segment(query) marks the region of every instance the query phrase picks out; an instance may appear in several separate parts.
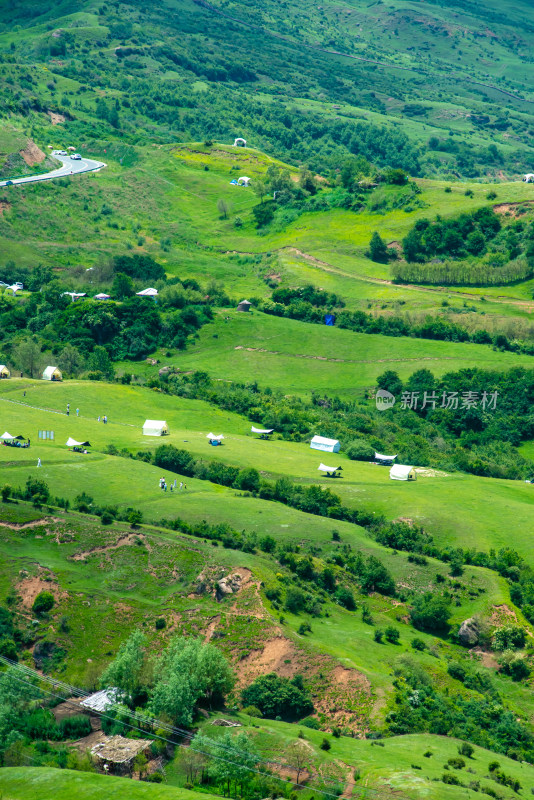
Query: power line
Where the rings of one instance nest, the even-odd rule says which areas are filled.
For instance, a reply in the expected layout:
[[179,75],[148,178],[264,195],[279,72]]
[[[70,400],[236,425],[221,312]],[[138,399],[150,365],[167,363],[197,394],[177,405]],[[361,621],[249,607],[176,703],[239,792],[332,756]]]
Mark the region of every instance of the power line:
[[[191,744],[187,745],[167,738],[152,731],[150,735],[171,745],[193,751],[207,757],[233,765],[263,777],[284,781],[284,779],[280,777],[231,760],[199,749]],[[161,723],[155,719],[147,719],[128,709],[128,715],[136,720],[168,732],[183,736],[190,736],[191,732],[183,729]],[[0,656],[0,661],[5,663],[13,669],[21,671],[26,677],[34,677],[43,682],[55,683],[54,679],[44,676],[29,668]],[[38,693],[43,693],[69,703],[76,708],[80,707],[72,700],[52,691],[37,686],[24,678],[19,678],[11,676],[17,681],[31,687]],[[304,784],[293,784],[298,788],[311,788],[316,792],[327,797],[338,798],[339,794],[330,792]],[[258,757],[257,761],[269,766],[288,768],[297,771],[291,765]],[[128,722],[118,721],[124,726],[144,734],[148,732],[141,728]],[[218,743],[219,747],[237,755],[243,753],[239,749],[226,746]],[[116,718],[100,711],[92,711],[102,718],[117,722]],[[339,784],[339,781],[326,778],[321,778],[323,784]],[[365,791],[377,791],[366,787]],[[64,684],[68,688],[77,688]]]

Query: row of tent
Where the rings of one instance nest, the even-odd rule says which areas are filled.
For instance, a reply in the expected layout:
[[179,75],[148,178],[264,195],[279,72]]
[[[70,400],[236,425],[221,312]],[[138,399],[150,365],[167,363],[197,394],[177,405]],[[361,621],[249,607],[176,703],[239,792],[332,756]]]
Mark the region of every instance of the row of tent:
[[[53,366],[49,366],[45,368],[42,374],[42,379],[52,381],[62,381],[62,373],[57,367]],[[5,365],[0,365],[0,379],[6,379],[10,378],[11,374],[9,368]]]

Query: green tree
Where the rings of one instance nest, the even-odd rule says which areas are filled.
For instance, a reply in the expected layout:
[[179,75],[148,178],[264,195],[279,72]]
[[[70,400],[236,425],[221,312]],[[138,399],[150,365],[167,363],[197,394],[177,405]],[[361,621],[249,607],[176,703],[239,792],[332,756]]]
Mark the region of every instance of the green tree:
[[381,263],[388,263],[388,250],[386,245],[379,233],[375,231],[372,236],[369,247],[369,256],[374,262]]
[[264,716],[271,719],[279,716],[286,721],[294,721],[313,712],[313,704],[309,695],[302,682],[302,678],[297,676],[291,680],[277,676],[274,672],[270,674],[257,678],[252,684],[242,691],[242,698],[245,705],[253,705],[260,709]]
[[219,213],[221,219],[227,219],[229,214],[230,208],[228,203],[224,198],[219,198],[217,202],[217,209]]
[[296,785],[300,784],[300,777],[303,771],[309,767],[313,757],[313,751],[305,742],[300,739],[297,739],[288,746],[285,751],[285,761],[296,771]]
[[137,628],[132,632],[127,640],[120,647],[116,656],[104,671],[100,680],[101,688],[117,688],[125,700],[131,701],[139,689],[146,655],[146,636]]
[[107,350],[102,346],[96,345],[89,358],[89,370],[102,373],[106,378],[111,379],[114,375],[114,370],[112,362]]
[[252,212],[255,218],[256,224],[258,228],[265,226],[274,219],[274,206],[272,202],[263,202],[253,207]]
[[45,613],[52,609],[55,603],[54,597],[52,593],[43,591],[36,596],[32,606],[32,610],[38,615]]
[[58,364],[65,374],[76,376],[83,367],[84,359],[78,348],[69,342],[63,347],[58,359]]
[[14,362],[19,366],[21,370],[28,374],[33,378],[38,374],[43,364],[43,358],[40,346],[34,338],[27,338],[20,343],[15,349],[13,355]]
[[111,292],[114,298],[121,300],[125,299],[134,295],[135,291],[132,279],[125,272],[117,272],[114,277]]
[[440,632],[445,633],[448,629],[448,622],[450,615],[450,608],[448,600],[444,597],[427,592],[415,598],[410,614],[411,622],[417,629],[430,632]]

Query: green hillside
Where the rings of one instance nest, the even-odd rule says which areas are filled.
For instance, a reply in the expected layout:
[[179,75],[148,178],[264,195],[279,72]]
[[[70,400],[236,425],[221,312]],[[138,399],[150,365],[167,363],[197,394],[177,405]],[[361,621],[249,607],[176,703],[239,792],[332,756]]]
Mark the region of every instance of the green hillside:
[[[534,498],[534,184],[522,179],[534,170],[533,10],[530,3],[346,0],[342,3],[206,0],[17,0],[0,14],[0,218],[0,472],[0,796],[8,800],[230,797],[236,800],[455,800],[485,797],[508,800],[534,793],[534,563],[531,544]],[[39,181],[58,163],[54,149],[105,163],[98,171]],[[79,700],[100,689],[111,690],[105,710],[87,713]],[[393,480],[380,452],[411,468],[410,480]],[[143,436],[144,420],[166,420],[168,436]],[[94,748],[109,736],[118,748],[103,765]],[[340,442],[332,451],[309,447],[314,434]],[[50,364],[63,373],[58,382],[41,379]],[[128,744],[136,756],[116,755]],[[225,436],[215,448],[209,434]]]

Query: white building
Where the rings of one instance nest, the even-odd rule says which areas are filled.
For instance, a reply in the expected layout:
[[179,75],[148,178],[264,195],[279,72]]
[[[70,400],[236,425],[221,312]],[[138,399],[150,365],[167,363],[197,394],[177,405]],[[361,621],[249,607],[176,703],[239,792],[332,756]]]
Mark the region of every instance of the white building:
[[320,450],[326,452],[330,452],[335,453],[339,452],[340,448],[340,441],[316,435],[312,439],[310,445],[312,449]]
[[407,481],[416,481],[416,475],[415,468],[412,466],[396,464],[391,467],[390,474],[390,479],[394,480]]
[[147,419],[143,425],[143,435],[148,436],[163,436],[169,434],[169,430],[166,421],[151,420]]

